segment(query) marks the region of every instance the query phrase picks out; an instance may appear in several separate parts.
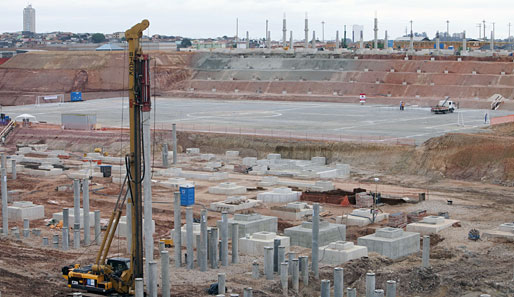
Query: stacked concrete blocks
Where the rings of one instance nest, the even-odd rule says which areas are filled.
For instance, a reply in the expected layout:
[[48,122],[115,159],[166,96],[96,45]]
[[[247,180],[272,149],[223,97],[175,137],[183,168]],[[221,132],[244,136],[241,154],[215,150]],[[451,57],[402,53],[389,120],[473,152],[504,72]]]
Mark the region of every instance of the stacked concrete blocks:
[[[312,248],[312,222],[303,222],[301,225],[293,227],[287,228],[284,231],[285,235],[290,237],[291,246],[299,246],[308,248]],[[325,221],[321,221],[319,225],[319,246],[323,246],[335,241],[346,240],[346,226],[339,224],[333,224]]]
[[241,254],[253,256],[264,256],[264,247],[273,247],[275,238],[280,240],[280,246],[283,246],[285,248],[285,252],[289,252],[290,242],[289,237],[277,235],[277,234],[273,232],[262,231],[260,232],[256,232],[251,235],[247,235],[239,239],[239,250]]
[[281,218],[287,220],[299,220],[303,218],[308,216],[312,216],[313,212],[313,208],[308,203],[296,201],[297,202],[291,202],[284,206],[278,206],[270,208],[270,214]]
[[392,259],[396,259],[418,252],[420,249],[420,234],[413,232],[406,232],[401,229],[388,227],[385,227],[377,230],[375,234],[368,235],[358,238],[358,245],[367,247],[369,252],[375,252]]
[[330,245],[323,246],[319,248],[320,260],[321,262],[329,264],[336,264],[334,265],[342,264],[349,261],[355,259],[368,256],[367,247],[363,246],[354,245],[354,242],[342,241],[337,241],[329,244]]

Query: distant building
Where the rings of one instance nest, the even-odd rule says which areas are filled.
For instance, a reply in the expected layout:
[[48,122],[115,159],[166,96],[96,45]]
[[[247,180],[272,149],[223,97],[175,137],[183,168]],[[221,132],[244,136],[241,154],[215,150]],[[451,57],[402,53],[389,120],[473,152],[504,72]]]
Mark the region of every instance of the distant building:
[[363,25],[353,25],[352,28],[352,42],[356,42],[360,41],[361,37],[363,37]]
[[35,20],[36,22],[35,15],[35,9],[29,4],[25,9],[24,7],[23,16],[23,31],[35,33],[36,32],[35,25]]

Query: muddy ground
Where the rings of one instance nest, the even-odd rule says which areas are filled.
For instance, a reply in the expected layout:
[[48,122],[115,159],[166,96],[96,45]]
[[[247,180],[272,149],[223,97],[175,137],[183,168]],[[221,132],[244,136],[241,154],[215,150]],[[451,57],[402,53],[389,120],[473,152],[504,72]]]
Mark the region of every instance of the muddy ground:
[[[334,181],[338,188],[349,190],[358,187],[374,190],[376,186],[381,193],[406,197],[416,197],[419,192],[428,192],[428,199],[418,204],[385,205],[380,208],[385,212],[391,213],[402,211],[426,210],[430,214],[447,211],[452,219],[460,220],[460,226],[448,229],[432,237],[431,269],[421,268],[421,253],[393,261],[371,252],[369,257],[351,261],[340,266],[345,269],[345,287],[356,287],[360,295],[364,292],[365,272],[372,271],[377,275],[377,288],[385,288],[385,282],[392,279],[398,281],[398,296],[477,296],[481,293],[488,293],[494,296],[514,296],[514,262],[514,243],[498,241],[469,241],[466,234],[472,227],[482,231],[495,229],[499,224],[513,220],[514,208],[514,194],[511,187],[464,180],[442,179],[436,180],[418,175],[396,175],[380,172],[380,182],[377,186],[371,179],[377,172],[364,168],[358,168],[350,179]],[[41,247],[42,238],[33,236],[27,239],[16,240],[11,236],[0,240],[0,290],[5,296],[64,296],[72,291],[65,286],[65,281],[60,274],[60,267],[74,263],[92,263],[99,246],[94,245],[76,250],[64,251]],[[205,289],[216,280],[218,271],[227,273],[227,286],[232,292],[241,294],[244,287],[252,286],[255,296],[281,296],[278,276],[273,281],[253,280],[250,273],[253,260],[258,260],[262,272],[262,258],[241,256],[239,264],[204,273],[197,270],[176,269],[172,259],[171,270],[172,296],[206,296]],[[71,185],[71,180],[64,176],[51,178],[31,177],[20,173],[17,180],[8,182],[9,190],[20,190],[17,199],[45,205],[46,218],[66,207],[73,207],[73,191],[56,191],[58,185]],[[154,203],[153,210],[156,226],[155,240],[169,236],[169,231],[173,226],[172,190],[158,186],[153,186]],[[119,185],[111,183],[108,178],[93,178],[91,188],[91,210],[101,210],[103,219],[107,219],[115,203]],[[207,205],[214,201],[221,201],[226,197],[207,193],[208,187],[217,184],[213,182],[199,181],[196,187],[197,204],[194,208],[195,216],[199,216],[201,205]],[[333,221],[335,216],[352,212],[352,208],[326,204],[322,206],[327,214],[323,219]],[[355,240],[359,236],[371,233],[381,225],[375,224],[365,227],[347,227],[348,240]],[[308,288],[301,285],[299,294],[290,291],[290,296],[318,296],[320,282],[311,278]],[[255,186],[260,177],[230,172],[230,180],[242,185]],[[205,163],[180,155],[179,160],[183,170],[199,170]],[[31,221],[31,228],[41,228],[43,236],[50,238],[62,231],[49,229],[44,220]],[[116,238],[112,244],[111,255],[127,255],[125,238]],[[320,279],[333,279],[333,265],[320,264]],[[219,213],[209,212],[209,225],[213,226],[220,217]],[[294,246],[293,251],[303,255],[310,255],[310,250]],[[257,213],[268,214],[271,204],[254,209]],[[301,223],[281,220],[279,229]],[[249,192],[248,198],[256,197],[256,192]],[[450,206],[445,201],[452,199],[454,204]],[[81,155],[77,153],[71,159],[77,159]],[[156,244],[154,254],[159,259]],[[20,230],[23,222],[16,222]],[[173,255],[173,247],[168,251]],[[155,175],[156,180],[163,179]]]

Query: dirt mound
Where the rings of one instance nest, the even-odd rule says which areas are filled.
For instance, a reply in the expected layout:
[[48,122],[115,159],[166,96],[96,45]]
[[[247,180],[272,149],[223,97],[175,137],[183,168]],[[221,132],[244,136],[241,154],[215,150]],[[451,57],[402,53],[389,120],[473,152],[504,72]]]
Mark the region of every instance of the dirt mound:
[[421,152],[416,160],[411,167],[415,173],[422,174],[440,174],[445,177],[455,179],[482,181],[500,184],[512,184],[514,181],[514,137],[509,135],[514,135],[514,125],[508,124],[501,127],[490,129],[480,134],[448,134],[443,136],[430,139],[422,146]]
[[[0,66],[0,89],[2,93],[0,99],[2,104],[20,104],[25,103],[23,98],[19,98],[21,94],[33,93],[37,94],[48,93],[68,93],[73,91],[90,92],[104,92],[123,91],[127,89],[128,71],[127,53],[123,52],[31,52],[25,54],[17,55],[4,64]],[[154,72],[153,91],[159,93],[173,89],[175,84],[190,77],[192,72],[189,67],[192,53],[166,52],[148,52],[152,58],[151,65]],[[11,100],[14,94],[16,100]]]

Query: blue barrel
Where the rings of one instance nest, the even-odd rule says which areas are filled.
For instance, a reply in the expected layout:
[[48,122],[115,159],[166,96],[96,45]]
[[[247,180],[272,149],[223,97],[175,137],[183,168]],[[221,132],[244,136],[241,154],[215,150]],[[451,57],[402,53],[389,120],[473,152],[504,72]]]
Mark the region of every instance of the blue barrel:
[[78,102],[82,101],[82,93],[80,92],[71,92],[70,98],[71,100],[71,102]]
[[190,185],[184,185],[180,186],[180,198],[181,206],[189,206],[194,204],[195,202],[195,187],[196,186],[188,184]]

